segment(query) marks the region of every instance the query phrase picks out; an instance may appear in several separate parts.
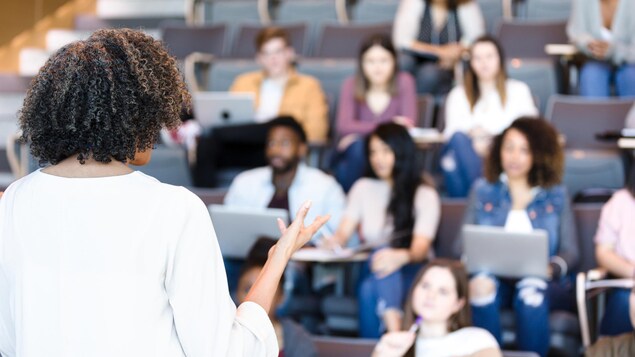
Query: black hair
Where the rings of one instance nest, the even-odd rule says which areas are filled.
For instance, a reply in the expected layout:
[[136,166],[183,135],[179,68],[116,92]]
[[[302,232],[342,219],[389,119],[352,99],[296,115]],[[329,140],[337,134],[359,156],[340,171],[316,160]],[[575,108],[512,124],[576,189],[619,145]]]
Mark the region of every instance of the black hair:
[[51,56],[32,82],[19,115],[19,123],[23,133],[21,140],[30,144],[31,153],[43,164],[49,163],[54,165],[65,159],[75,156],[82,163],[91,158],[98,162],[107,163],[113,160],[124,162],[134,159],[136,153],[150,149],[156,143],[161,128],[176,128],[180,123],[179,116],[183,107],[187,107],[190,102],[190,96],[174,59],[160,42],[139,31],[127,29],[109,29],[95,31],[87,40],[75,42],[65,46]]
[[412,239],[412,231],[414,224],[413,206],[415,193],[419,185],[423,183],[420,161],[417,156],[417,148],[406,128],[401,125],[390,122],[379,125],[366,139],[367,159],[366,165],[367,171],[365,177],[377,178],[370,164],[370,139],[375,136],[388,145],[395,155],[395,162],[392,172],[393,185],[387,213],[393,219],[395,239],[391,241],[392,246],[402,248],[409,247]]
[[292,116],[280,116],[275,118],[268,122],[268,128],[269,126],[268,132],[271,132],[274,128],[279,127],[284,127],[290,129],[296,133],[300,142],[306,144],[308,139],[306,134],[303,128],[299,122],[295,120]]

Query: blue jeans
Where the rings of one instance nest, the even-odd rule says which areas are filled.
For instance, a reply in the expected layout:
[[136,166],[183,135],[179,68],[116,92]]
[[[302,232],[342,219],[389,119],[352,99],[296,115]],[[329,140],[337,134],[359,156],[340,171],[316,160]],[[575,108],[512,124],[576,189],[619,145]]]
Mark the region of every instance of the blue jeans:
[[502,308],[513,307],[516,319],[516,340],[519,350],[535,352],[542,356],[546,356],[549,348],[550,335],[549,322],[550,301],[547,282],[532,278],[533,282],[525,279],[519,281],[504,279],[498,280],[494,278],[498,287],[495,300],[491,303],[479,306],[471,304],[473,325],[486,329],[496,337],[502,347],[502,331],[500,319],[500,312]]
[[463,132],[456,132],[444,146],[441,153],[441,168],[443,172],[446,192],[449,197],[467,197],[470,189],[474,181],[482,175],[482,158],[474,151],[471,138]]
[[588,61],[582,68],[580,74],[580,95],[591,97],[609,97],[611,94],[611,83],[615,83],[615,88],[617,96],[635,96],[635,64],[624,64],[617,67],[608,62],[592,61]]
[[383,313],[386,309],[392,308],[401,310],[407,289],[411,286],[415,276],[422,264],[407,264],[395,272],[383,278],[377,278],[370,269],[370,259],[362,269],[358,291],[359,317],[359,333],[361,338],[379,338],[383,332],[384,328],[382,319]]
[[600,334],[603,335],[615,336],[620,334],[633,331],[633,326],[631,323],[629,313],[629,297],[631,293],[631,289],[613,289],[608,293],[605,312],[600,327]]
[[334,175],[336,179],[341,185],[345,192],[348,192],[356,180],[360,178],[364,175],[366,168],[366,152],[365,137],[362,136],[347,147],[344,152],[337,152],[335,155],[332,166],[334,169]]

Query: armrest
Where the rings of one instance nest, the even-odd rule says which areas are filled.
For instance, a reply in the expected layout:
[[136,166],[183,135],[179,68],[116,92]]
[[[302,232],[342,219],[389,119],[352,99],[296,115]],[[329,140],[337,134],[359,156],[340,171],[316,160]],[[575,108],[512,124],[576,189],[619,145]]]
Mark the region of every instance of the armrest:
[[191,91],[200,91],[204,88],[202,84],[198,80],[196,76],[195,69],[197,65],[202,64],[209,66],[212,64],[215,57],[214,55],[205,53],[198,52],[194,52],[189,55],[185,58],[184,65],[184,74],[186,82],[191,86],[192,86]]
[[603,268],[599,267],[589,270],[587,273],[587,281],[594,281],[601,280],[606,278],[608,274],[608,271]]

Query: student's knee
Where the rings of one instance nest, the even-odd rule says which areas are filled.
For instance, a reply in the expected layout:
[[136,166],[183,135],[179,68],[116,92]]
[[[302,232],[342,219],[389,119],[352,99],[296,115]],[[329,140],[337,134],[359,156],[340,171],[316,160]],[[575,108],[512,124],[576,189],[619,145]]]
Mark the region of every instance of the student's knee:
[[525,307],[536,308],[546,307],[546,297],[547,283],[543,280],[536,278],[524,278],[517,284],[518,294],[518,303]]
[[469,283],[470,299],[472,304],[479,305],[484,305],[493,302],[496,296],[496,289],[497,289],[495,280],[491,277],[486,275],[478,275],[470,279]]

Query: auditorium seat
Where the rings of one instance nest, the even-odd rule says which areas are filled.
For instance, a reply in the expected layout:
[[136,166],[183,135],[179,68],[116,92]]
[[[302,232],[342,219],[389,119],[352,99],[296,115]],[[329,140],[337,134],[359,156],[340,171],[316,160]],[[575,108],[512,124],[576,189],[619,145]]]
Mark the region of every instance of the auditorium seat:
[[131,166],[131,168],[142,172],[155,178],[164,183],[180,186],[192,186],[192,181],[186,151],[180,147],[169,147],[162,145],[158,145],[153,150],[150,162],[142,166]]
[[566,138],[566,149],[616,149],[616,143],[599,141],[595,138],[596,134],[607,132],[619,132],[624,126],[626,117],[631,107],[635,103],[635,99],[620,99],[616,98],[604,99],[598,99],[574,96],[559,95],[551,98],[547,112],[545,116]]
[[596,233],[603,204],[601,203],[585,203],[583,204],[577,204],[573,205],[573,209],[578,238],[578,243],[580,254],[578,270],[584,272],[597,267],[597,263],[595,253],[595,247],[594,238]]
[[[565,141],[565,170],[564,181],[567,185],[572,196],[577,200],[588,200],[593,193],[592,189],[609,189],[616,190],[622,187],[625,181],[625,171],[621,154],[615,141],[601,141],[596,138],[597,134],[608,132],[619,132],[624,126],[625,118],[633,103],[633,99],[594,99],[570,96],[553,96],[546,116],[563,136]],[[609,192],[603,197],[608,200]]]
[[258,70],[261,67],[253,60],[235,60],[226,59],[224,60],[214,60],[211,67],[207,81],[207,86],[203,89],[210,91],[228,91],[230,88],[234,80],[237,76],[246,72]]
[[524,18],[532,20],[568,20],[570,15],[572,4],[572,0],[525,0],[521,6],[521,10],[524,5]]
[[199,26],[194,27],[183,25],[175,25],[169,24],[161,28],[161,35],[164,42],[170,53],[179,60],[183,60],[192,53],[197,52],[213,55],[217,57],[222,57],[226,52],[226,33],[227,29],[225,25]]
[[[239,28],[234,40],[231,52],[229,57],[234,58],[249,59],[253,59],[256,54],[256,50],[255,39],[257,35],[264,27],[263,25],[253,24],[244,24]],[[294,49],[296,54],[300,56],[304,56],[308,55],[307,27],[306,24],[291,24],[287,25],[280,25],[288,34],[290,39],[291,45]]]
[[358,0],[352,10],[352,23],[358,24],[389,23],[393,23],[399,4],[399,0]]
[[74,17],[74,30],[93,31],[103,28],[126,28],[143,29],[146,31],[159,28],[163,22],[181,23],[185,23],[185,19],[180,17],[149,17],[127,18],[101,18],[92,14],[81,14]]
[[557,76],[554,62],[548,59],[520,59],[517,58],[508,60],[507,69],[508,76],[526,83],[529,87],[533,95],[538,98],[539,107],[538,108],[540,113],[545,113],[546,107],[550,97],[558,92]]
[[297,66],[299,72],[305,74],[313,76],[319,80],[323,90],[327,96],[330,96],[335,102],[336,107],[339,99],[339,95],[342,83],[347,77],[355,74],[357,65],[355,60],[349,59],[302,59]]
[[419,116],[416,120],[416,126],[423,128],[433,128],[434,124],[435,98],[429,94],[419,94],[417,101]]
[[269,16],[260,13],[256,0],[206,0],[202,2],[200,13],[204,24],[212,25],[223,24],[227,25],[226,43],[230,44],[234,42],[234,38],[238,32],[239,27],[246,24],[257,25],[261,25],[265,23],[263,16]]
[[554,59],[545,53],[545,45],[550,44],[565,44],[569,42],[566,33],[566,21],[504,21],[499,24],[496,34],[505,52],[505,56],[509,59],[513,58],[528,59]]
[[503,4],[503,0],[478,0],[476,1],[480,8],[485,22],[486,32],[493,35],[496,30],[496,26],[503,20],[504,16]]
[[308,50],[311,54],[317,41],[322,27],[327,24],[336,24],[341,23],[338,14],[335,0],[281,0],[275,13],[274,20],[274,24],[287,24],[306,23],[308,27]]
[[341,25],[325,24],[322,28],[320,38],[315,47],[313,53],[314,57],[323,58],[357,58],[360,47],[364,40],[370,36],[376,34],[383,34],[389,37],[392,29],[392,23],[385,23],[383,24],[355,25]]
[[312,340],[316,347],[318,352],[317,357],[366,357],[371,356],[373,350],[378,341],[373,339],[350,338],[338,337],[314,336],[313,335]]

